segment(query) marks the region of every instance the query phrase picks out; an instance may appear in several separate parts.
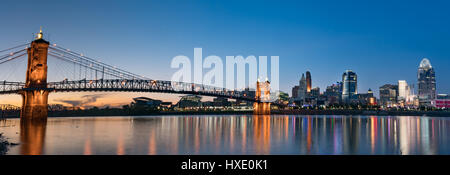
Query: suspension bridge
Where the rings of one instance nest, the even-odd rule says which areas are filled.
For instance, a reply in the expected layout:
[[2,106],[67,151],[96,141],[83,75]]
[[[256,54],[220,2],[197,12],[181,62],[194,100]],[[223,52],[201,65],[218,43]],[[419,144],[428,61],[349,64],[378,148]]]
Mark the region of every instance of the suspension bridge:
[[[256,82],[258,87],[255,94],[248,91],[239,91],[199,84],[182,82],[176,82],[161,80],[155,80],[141,76],[94,59],[55,44],[51,44],[47,41],[43,39],[42,29],[33,42],[19,45],[0,51],[0,94],[20,94],[23,99],[21,111],[21,119],[46,119],[48,112],[48,93],[69,92],[146,92],[188,94],[217,97],[221,97],[254,102],[254,108],[255,114],[266,114],[270,113],[270,103],[262,102],[261,100],[268,97],[268,91],[261,94],[260,82]],[[18,72],[22,66],[26,73]]]

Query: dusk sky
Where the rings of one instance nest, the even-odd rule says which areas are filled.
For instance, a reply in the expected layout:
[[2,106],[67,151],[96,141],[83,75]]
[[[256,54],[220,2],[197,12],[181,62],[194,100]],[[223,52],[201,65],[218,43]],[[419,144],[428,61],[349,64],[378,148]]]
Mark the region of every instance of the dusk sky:
[[[170,69],[170,61],[177,55],[185,55],[193,59],[194,47],[203,47],[203,56],[218,55],[224,60],[228,55],[280,56],[280,89],[291,94],[291,88],[298,83],[302,73],[311,70],[313,87],[319,86],[323,92],[326,86],[341,80],[342,73],[348,68],[358,73],[358,91],[365,93],[370,88],[378,94],[379,87],[385,84],[396,84],[398,80],[407,80],[408,84],[417,83],[417,69],[422,58],[428,58],[436,71],[437,93],[450,93],[450,16],[450,1],[369,1],[264,1],[214,1],[210,0],[198,1],[172,1],[168,0],[148,1],[81,1],[47,1],[43,0],[17,1],[2,1],[0,8],[1,33],[0,50],[25,43],[30,42],[36,32],[43,26],[45,38],[51,42],[137,74],[154,79],[170,80],[172,75],[177,69]],[[161,94],[157,95],[124,93],[120,95],[114,95],[115,103],[130,101],[131,97],[146,96],[158,98]],[[69,99],[79,99],[88,93],[78,94],[58,94],[49,96],[54,101]],[[20,103],[18,96],[0,96],[0,104],[11,102]],[[107,104],[110,94],[102,93],[98,104]],[[164,99],[170,98],[165,95]]]

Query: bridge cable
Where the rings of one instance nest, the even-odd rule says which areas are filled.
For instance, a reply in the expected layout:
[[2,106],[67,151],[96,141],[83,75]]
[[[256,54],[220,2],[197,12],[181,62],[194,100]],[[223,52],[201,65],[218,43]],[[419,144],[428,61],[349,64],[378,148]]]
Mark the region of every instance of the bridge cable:
[[148,78],[138,75],[122,69],[107,64],[91,58],[85,56],[81,56],[82,54],[77,53],[70,50],[71,49],[66,49],[62,47],[58,46],[51,46],[51,48],[55,48],[61,51],[72,54],[78,57],[89,60],[90,61],[98,64],[103,65],[112,69],[116,69],[131,75],[135,76],[135,78],[139,78],[140,79],[145,78],[143,79],[148,79]]
[[[64,55],[62,56],[57,56],[59,55],[58,53],[50,52],[49,51],[49,55],[50,55],[59,59],[72,63],[77,64],[81,67],[85,67],[86,68],[89,66],[81,64],[77,61],[75,61],[71,58],[68,58],[68,57]],[[120,77],[113,73],[112,73],[109,71],[105,72],[105,73],[114,77],[118,77],[118,78]],[[81,68],[80,69],[80,74],[81,72]],[[76,73],[76,72],[77,71],[73,72]],[[96,68],[91,68],[94,69]],[[80,77],[81,79],[81,74]],[[98,70],[97,68],[96,70]]]
[[[52,52],[53,51],[59,52],[56,54],[60,54],[69,59],[72,61],[74,61],[78,64],[83,64],[81,65],[87,66],[88,63],[89,65],[89,67],[96,67],[98,68],[95,70],[101,71],[98,69],[103,68],[104,70],[105,66],[107,67],[112,67],[110,66],[100,62],[95,62],[88,60],[85,59],[77,55],[75,55],[71,53],[64,52],[60,53],[61,52],[60,50],[56,50],[52,48]],[[110,68],[109,70],[118,74],[124,74],[132,78],[138,77],[142,77],[136,74],[132,75],[131,74],[118,71],[114,68]],[[87,63],[86,64],[82,62],[84,59]],[[68,56],[70,56],[75,57],[73,58],[69,58]],[[116,76],[119,77],[121,76]],[[65,55],[69,55],[67,56]],[[79,59],[80,61],[78,61]]]
[[2,50],[0,50],[0,54],[2,52],[4,52],[15,49],[21,47],[29,45],[28,42],[27,44],[23,44],[10,48]]

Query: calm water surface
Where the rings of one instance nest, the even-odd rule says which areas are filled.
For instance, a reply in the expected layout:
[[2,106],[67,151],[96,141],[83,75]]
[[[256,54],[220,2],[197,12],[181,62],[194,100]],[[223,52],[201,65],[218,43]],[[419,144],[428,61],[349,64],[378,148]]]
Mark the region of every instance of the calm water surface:
[[49,118],[47,123],[35,123],[21,124],[19,119],[0,120],[0,133],[4,134],[10,142],[21,143],[17,146],[12,146],[7,154],[115,154],[119,155],[126,154],[273,154],[316,154],[320,155],[349,154],[361,154],[365,155],[380,154],[450,154],[450,118],[414,117],[336,116],[288,116],[274,115],[268,116],[222,115],[212,115],[208,116],[155,116],[133,117],[85,117],[63,118]]

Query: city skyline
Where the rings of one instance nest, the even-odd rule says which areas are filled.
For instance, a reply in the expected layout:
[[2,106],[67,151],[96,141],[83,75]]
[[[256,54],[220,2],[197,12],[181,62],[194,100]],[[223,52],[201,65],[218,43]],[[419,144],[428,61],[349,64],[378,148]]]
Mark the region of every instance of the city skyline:
[[[271,6],[267,1],[256,5],[259,9],[252,8],[248,11],[244,10],[254,4],[249,2],[241,3],[232,1],[224,5],[240,7],[231,11],[212,2],[200,1],[190,4],[167,2],[140,2],[123,6],[122,2],[114,1],[106,5],[105,10],[100,10],[95,6],[104,5],[98,2],[89,3],[94,7],[84,7],[85,2],[80,1],[63,4],[44,2],[32,5],[20,4],[25,9],[41,8],[43,12],[32,18],[29,11],[19,15],[19,4],[12,2],[7,2],[8,9],[0,13],[12,17],[3,20],[11,26],[0,29],[5,36],[0,45],[0,49],[19,43],[29,41],[39,26],[43,26],[50,42],[60,44],[103,60],[128,70],[136,70],[135,73],[156,79],[170,79],[170,74],[177,70],[166,71],[170,65],[169,60],[178,54],[191,55],[194,47],[203,46],[205,55],[215,54],[223,57],[227,55],[280,55],[280,82],[281,90],[291,95],[291,89],[300,78],[301,72],[308,70],[312,73],[312,86],[325,90],[327,86],[340,80],[343,71],[350,68],[358,74],[358,92],[366,92],[369,88],[373,90],[378,98],[378,90],[383,84],[394,83],[401,79],[416,84],[417,67],[421,59],[425,57],[430,59],[436,71],[437,93],[450,93],[449,77],[444,77],[450,73],[445,67],[450,65],[448,47],[443,41],[448,40],[449,24],[442,24],[441,21],[448,21],[448,12],[441,8],[447,3],[434,5],[409,2],[407,8],[401,8],[401,3],[395,3],[390,7],[384,7],[380,4],[354,3],[342,2],[333,7],[324,5],[329,11],[320,10],[320,4],[288,2],[284,5]],[[105,104],[109,101],[132,101],[130,96],[137,97],[143,94],[124,94],[112,98],[106,95],[98,99]],[[80,100],[84,96],[94,93],[72,95],[62,95],[50,96],[53,101],[64,100]],[[20,96],[2,96],[2,101],[20,104]],[[49,9],[60,11],[69,6],[73,9],[57,16],[51,14]],[[175,102],[178,95],[171,97],[162,97],[157,94],[147,96]],[[274,13],[266,16],[264,23],[258,15],[273,7]],[[158,8],[166,9],[174,7],[176,13],[165,15]],[[177,24],[171,21],[186,17],[184,24]],[[352,12],[340,13],[351,7],[358,9]],[[107,10],[119,11],[119,14],[106,14]],[[417,16],[413,12],[422,9],[423,13]],[[415,25],[407,24],[411,20],[418,21]],[[84,10],[84,14],[78,14],[79,10]],[[290,5],[300,10],[295,11]],[[318,10],[313,12],[307,8]],[[223,36],[217,36],[216,31]],[[123,61],[124,57],[131,57]],[[117,25],[118,21],[124,24]],[[162,66],[150,66],[157,64]],[[429,10],[432,6],[433,12]],[[404,12],[400,14],[397,10]],[[134,62],[138,64],[128,64]]]

